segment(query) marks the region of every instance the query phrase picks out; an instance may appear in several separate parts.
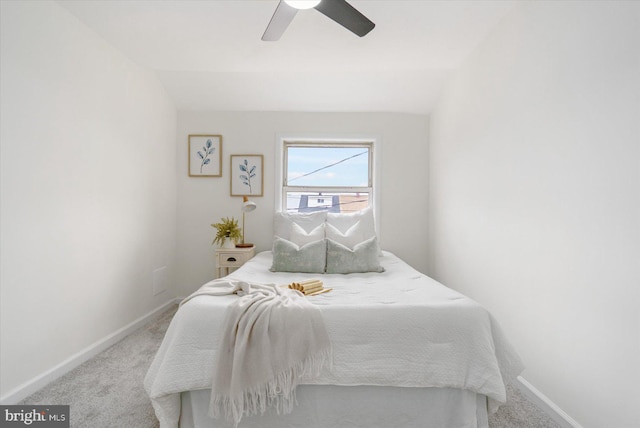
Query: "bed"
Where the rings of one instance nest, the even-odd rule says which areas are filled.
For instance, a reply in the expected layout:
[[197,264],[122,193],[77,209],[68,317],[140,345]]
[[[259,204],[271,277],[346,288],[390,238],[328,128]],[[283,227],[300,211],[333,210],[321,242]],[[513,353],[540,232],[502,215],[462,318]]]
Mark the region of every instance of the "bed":
[[[487,416],[506,400],[505,384],[513,380],[523,369],[522,363],[490,313],[476,302],[417,271],[390,252],[376,250],[375,258],[379,267],[370,272],[342,273],[273,272],[277,256],[273,251],[261,252],[225,279],[283,286],[292,282],[319,278],[330,292],[306,297],[321,313],[333,350],[332,366],[323,368],[319,375],[302,379],[297,389],[297,405],[289,415],[269,411],[262,415],[243,417],[238,427],[439,427],[488,427]],[[208,416],[214,366],[226,310],[238,296],[197,296],[181,306],[171,323],[145,379],[145,386],[162,427],[232,427],[234,423]],[[307,234],[316,229],[314,224],[306,226]]]

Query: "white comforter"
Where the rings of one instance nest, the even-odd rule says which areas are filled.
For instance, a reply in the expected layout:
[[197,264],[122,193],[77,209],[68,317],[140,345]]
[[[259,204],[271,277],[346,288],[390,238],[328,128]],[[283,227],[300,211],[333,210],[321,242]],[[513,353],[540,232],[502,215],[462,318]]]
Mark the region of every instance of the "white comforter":
[[[503,335],[493,317],[478,303],[418,272],[392,254],[385,251],[381,260],[386,272],[343,275],[291,274],[270,272],[271,252],[262,252],[233,274],[229,278],[251,282],[285,284],[310,278],[320,278],[331,292],[307,298],[320,308],[333,348],[333,367],[322,372],[320,376],[300,383],[344,385],[366,385],[416,387],[451,387],[469,390],[488,396],[492,412],[506,399],[505,384],[524,370],[519,358]],[[180,413],[180,391],[207,389],[211,387],[217,349],[226,308],[237,296],[228,296],[202,296],[193,299],[181,307],[172,321],[165,338],[146,376],[145,387],[151,399],[162,427],[177,427]]]

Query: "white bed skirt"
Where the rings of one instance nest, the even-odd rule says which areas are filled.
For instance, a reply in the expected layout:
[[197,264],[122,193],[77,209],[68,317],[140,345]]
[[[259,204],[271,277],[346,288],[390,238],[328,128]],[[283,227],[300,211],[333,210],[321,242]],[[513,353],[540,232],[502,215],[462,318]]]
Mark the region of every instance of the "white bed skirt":
[[[449,388],[417,388],[362,386],[302,385],[297,388],[297,405],[291,414],[285,415],[267,413],[263,415],[243,418],[238,428],[344,428],[349,427],[376,428],[488,428],[486,396],[465,390]],[[224,428],[233,427],[232,423],[207,417],[211,390],[186,391],[181,394],[182,408],[180,419],[180,428]]]

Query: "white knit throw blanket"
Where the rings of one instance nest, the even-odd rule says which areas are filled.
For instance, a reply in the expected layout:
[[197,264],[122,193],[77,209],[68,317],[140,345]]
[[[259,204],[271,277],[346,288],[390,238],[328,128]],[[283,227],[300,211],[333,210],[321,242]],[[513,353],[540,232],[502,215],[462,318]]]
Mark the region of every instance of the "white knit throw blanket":
[[302,375],[317,376],[324,364],[331,361],[331,346],[320,311],[297,291],[271,285],[249,283],[222,279],[206,284],[182,302],[182,304],[198,295],[222,295],[234,293],[240,296],[227,310],[213,380],[209,414],[216,419],[223,416],[237,425],[243,416],[264,413],[267,408],[274,407],[278,413],[291,413],[295,400],[295,390]]

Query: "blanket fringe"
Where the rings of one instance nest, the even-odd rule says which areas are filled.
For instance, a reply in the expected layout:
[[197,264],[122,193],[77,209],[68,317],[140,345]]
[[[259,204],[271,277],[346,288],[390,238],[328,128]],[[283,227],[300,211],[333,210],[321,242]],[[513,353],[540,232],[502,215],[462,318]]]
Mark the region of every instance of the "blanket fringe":
[[274,408],[278,414],[288,414],[292,412],[294,405],[297,405],[296,394],[296,388],[301,378],[307,375],[314,377],[318,377],[325,363],[332,367],[332,349],[330,347],[314,355],[308,357],[289,368],[284,370],[268,381],[259,385],[249,388],[238,395],[234,397],[227,395],[212,393],[209,410],[209,416],[217,419],[223,417],[237,427],[243,416],[262,414],[269,408]]

